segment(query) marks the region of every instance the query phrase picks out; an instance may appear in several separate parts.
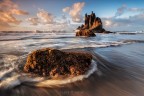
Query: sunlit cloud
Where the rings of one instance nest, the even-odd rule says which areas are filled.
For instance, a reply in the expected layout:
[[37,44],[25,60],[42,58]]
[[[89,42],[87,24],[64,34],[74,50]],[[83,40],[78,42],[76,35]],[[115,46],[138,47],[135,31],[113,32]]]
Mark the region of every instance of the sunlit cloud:
[[37,14],[38,19],[39,18],[41,23],[46,24],[53,24],[54,22],[54,16],[50,13],[46,11],[43,9],[39,9],[38,13]]
[[112,25],[112,21],[108,20],[105,20],[104,22],[105,26],[111,26]]
[[28,21],[32,24],[30,25],[38,25],[39,21],[40,20],[36,17],[31,17],[33,18],[28,18],[27,21]]
[[48,24],[53,24],[54,23],[54,19],[55,19],[53,15],[53,14],[50,13],[43,9],[39,9],[35,17],[31,17],[26,20],[29,21],[32,25],[45,24],[43,25]]
[[10,24],[13,24],[17,25],[21,23],[22,21],[17,19],[15,16],[16,15],[28,15],[28,12],[24,11],[25,10],[20,10],[18,5],[10,0],[4,0],[0,2],[0,23],[1,21],[0,25],[2,28],[5,27],[10,27]]
[[70,7],[66,7],[61,10],[64,12],[69,12],[71,8]]
[[83,18],[81,12],[85,4],[84,2],[77,2],[79,3],[75,3],[71,6],[73,7],[67,7],[62,9],[64,13],[65,12],[69,13],[69,14],[71,17],[73,22],[82,22],[83,20]]
[[12,14],[19,15],[28,15],[29,13],[25,11],[16,9],[12,9],[11,12]]
[[35,26],[36,29],[39,29],[40,28],[44,30],[58,30],[56,31],[67,29],[70,23],[68,19],[67,21],[67,17],[63,14],[60,16],[59,17],[55,16],[51,13],[43,9],[38,9],[38,11],[35,16],[36,17],[30,17],[25,20],[28,21],[31,25]]

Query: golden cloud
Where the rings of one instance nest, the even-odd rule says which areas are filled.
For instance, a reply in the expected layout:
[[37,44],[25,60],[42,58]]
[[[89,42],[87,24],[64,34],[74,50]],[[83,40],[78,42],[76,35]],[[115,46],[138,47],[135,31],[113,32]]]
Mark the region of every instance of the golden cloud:
[[0,2],[0,23],[1,21],[0,26],[4,27],[5,25],[5,27],[8,26],[9,28],[10,24],[16,24],[16,25],[21,23],[22,21],[17,19],[14,15],[28,15],[28,12],[21,10],[19,8],[18,4],[15,3],[10,0],[4,0]]
[[68,12],[71,17],[73,22],[79,22],[83,21],[83,19],[81,13],[82,10],[85,4],[85,2],[78,2],[76,3],[75,3],[71,6],[73,7],[66,7],[61,10],[64,12]]

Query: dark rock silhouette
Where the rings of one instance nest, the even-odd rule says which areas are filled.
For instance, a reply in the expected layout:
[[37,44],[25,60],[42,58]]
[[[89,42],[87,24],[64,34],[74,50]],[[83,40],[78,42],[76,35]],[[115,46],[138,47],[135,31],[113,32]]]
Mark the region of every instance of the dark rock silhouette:
[[83,74],[88,71],[89,68],[91,63],[92,57],[92,55],[88,53],[82,52],[66,52],[54,49],[46,48],[44,49],[42,49],[34,51],[28,55],[26,65],[25,63],[24,70],[26,72],[28,72],[44,76],[56,77],[61,75],[68,76],[74,76]]
[[101,19],[98,17],[97,18],[94,12],[93,14],[93,10],[91,14],[92,15],[89,15],[85,14],[85,22],[84,26],[83,23],[81,27],[80,25],[77,29],[79,31],[76,32],[76,36],[89,36],[87,37],[91,36],[95,36],[94,32],[95,33],[112,33],[110,31],[106,31],[103,27]]

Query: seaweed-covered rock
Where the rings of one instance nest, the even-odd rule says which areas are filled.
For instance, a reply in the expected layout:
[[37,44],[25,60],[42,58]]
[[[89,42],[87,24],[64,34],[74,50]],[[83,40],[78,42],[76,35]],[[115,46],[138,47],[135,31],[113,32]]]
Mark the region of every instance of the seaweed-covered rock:
[[70,75],[74,76],[83,74],[87,71],[88,71],[90,64],[91,64],[92,56],[91,54],[83,52],[66,52],[54,49],[46,48],[42,49],[41,49],[34,51],[28,55],[26,65],[25,63],[24,70],[26,72],[28,72],[40,75],[47,76],[52,76],[50,77],[62,75],[70,76]]

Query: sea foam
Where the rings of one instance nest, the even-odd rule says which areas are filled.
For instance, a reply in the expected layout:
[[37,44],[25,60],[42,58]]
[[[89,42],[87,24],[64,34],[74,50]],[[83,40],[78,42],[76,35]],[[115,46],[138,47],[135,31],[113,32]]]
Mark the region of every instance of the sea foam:
[[93,59],[92,62],[90,66],[90,69],[83,75],[76,76],[72,78],[69,78],[61,80],[45,80],[41,82],[35,84],[34,86],[45,87],[49,87],[54,85],[55,86],[65,84],[74,82],[82,80],[85,78],[87,78],[93,73],[97,70],[97,65],[95,61]]
[[[18,74],[20,73],[13,72],[13,75],[9,77],[3,77],[3,79],[1,79],[0,84],[0,88],[3,89],[9,89],[19,85],[23,83],[31,86],[44,87],[57,86],[65,84],[74,82],[82,80],[85,78],[87,78],[93,73],[97,70],[97,65],[95,61],[93,59],[92,62],[90,66],[90,69],[83,75],[81,75],[77,76],[64,79],[57,80],[51,79],[46,79],[42,77],[31,77],[30,74],[22,73]],[[12,71],[11,69],[9,72]]]

